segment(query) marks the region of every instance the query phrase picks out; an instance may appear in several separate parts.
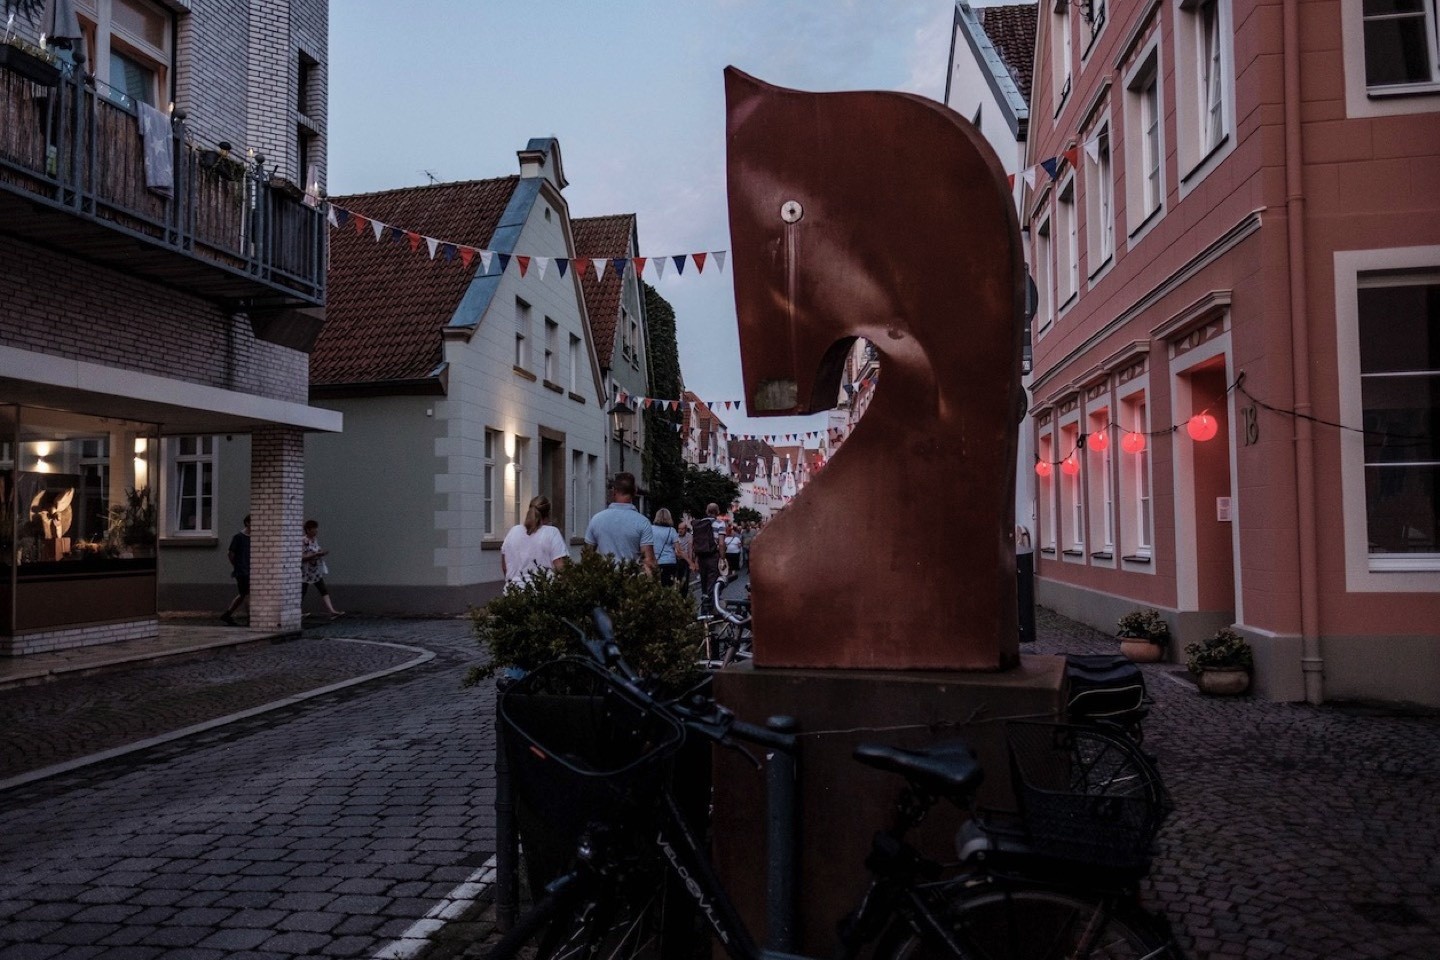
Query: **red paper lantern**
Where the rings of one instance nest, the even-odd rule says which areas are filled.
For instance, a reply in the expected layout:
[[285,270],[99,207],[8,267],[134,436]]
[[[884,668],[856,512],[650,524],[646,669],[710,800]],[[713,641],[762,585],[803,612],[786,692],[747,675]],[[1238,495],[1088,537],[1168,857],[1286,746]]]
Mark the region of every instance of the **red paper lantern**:
[[1079,464],[1076,459],[1074,453],[1064,459],[1061,464],[1061,468],[1064,473],[1071,476],[1078,475],[1080,468]]
[[1213,439],[1218,431],[1218,423],[1216,419],[1208,414],[1203,413],[1191,417],[1187,423],[1187,431],[1192,439],[1198,442],[1204,442]]
[[1104,428],[1096,431],[1089,435],[1088,442],[1089,447],[1099,452],[1105,451],[1109,446],[1108,433]]
[[1125,434],[1122,440],[1122,448],[1126,453],[1133,454],[1138,454],[1144,450],[1146,445],[1146,440],[1144,435],[1138,432],[1130,432]]
[[1047,478],[1051,476],[1052,472],[1052,466],[1049,462],[1043,461],[1038,461],[1035,466],[1035,471],[1038,476],[1042,478]]

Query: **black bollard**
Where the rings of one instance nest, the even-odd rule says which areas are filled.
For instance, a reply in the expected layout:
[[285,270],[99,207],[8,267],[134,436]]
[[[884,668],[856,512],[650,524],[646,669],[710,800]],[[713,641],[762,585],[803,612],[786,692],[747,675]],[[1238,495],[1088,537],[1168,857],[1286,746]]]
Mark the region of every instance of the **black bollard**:
[[1016,555],[1019,642],[1024,643],[1033,642],[1036,638],[1036,621],[1034,591],[1034,553],[1024,552]]
[[[797,756],[793,753],[773,748],[767,755],[766,768],[767,790],[767,950],[793,952],[796,930],[796,878],[798,849]],[[793,736],[800,726],[794,717],[776,716],[767,719],[766,726],[771,732]]]

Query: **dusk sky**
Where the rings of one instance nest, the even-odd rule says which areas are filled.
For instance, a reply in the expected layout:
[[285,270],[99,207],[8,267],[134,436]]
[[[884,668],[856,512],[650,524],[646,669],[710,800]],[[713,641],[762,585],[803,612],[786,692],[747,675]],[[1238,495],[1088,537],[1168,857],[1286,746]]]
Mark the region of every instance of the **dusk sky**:
[[[392,0],[332,0],[330,40],[329,191],[336,195],[425,184],[431,174],[441,181],[495,178],[518,172],[516,153],[532,137],[554,136],[560,141],[571,215],[579,217],[635,212],[642,256],[729,249],[726,205],[722,69],[732,64],[766,81],[803,90],[886,89],[942,98],[954,0],[628,0],[624,2],[445,0],[399,3]],[[728,262],[723,273],[667,275],[655,285],[677,311],[680,357],[685,384],[706,400],[740,399],[743,395],[732,282]],[[753,418],[721,410],[732,433],[778,433],[823,428],[824,418]]]

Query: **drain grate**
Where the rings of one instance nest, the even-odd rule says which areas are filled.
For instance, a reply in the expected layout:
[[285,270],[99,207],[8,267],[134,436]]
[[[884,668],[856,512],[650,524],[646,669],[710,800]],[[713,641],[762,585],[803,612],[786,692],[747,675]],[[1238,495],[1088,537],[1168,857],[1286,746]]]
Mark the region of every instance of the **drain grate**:
[[1403,903],[1366,901],[1351,903],[1352,908],[1363,917],[1371,922],[1405,926],[1423,925],[1425,921],[1413,908]]

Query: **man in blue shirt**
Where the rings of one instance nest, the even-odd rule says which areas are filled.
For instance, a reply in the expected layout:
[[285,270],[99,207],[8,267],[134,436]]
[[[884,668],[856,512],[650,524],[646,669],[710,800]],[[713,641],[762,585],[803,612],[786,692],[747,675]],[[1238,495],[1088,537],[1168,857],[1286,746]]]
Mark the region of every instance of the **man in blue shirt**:
[[623,560],[641,560],[647,573],[653,575],[656,565],[653,543],[653,530],[650,521],[640,513],[633,503],[635,495],[635,480],[632,473],[616,473],[613,483],[613,502],[589,520],[585,536],[585,543],[599,552]]

